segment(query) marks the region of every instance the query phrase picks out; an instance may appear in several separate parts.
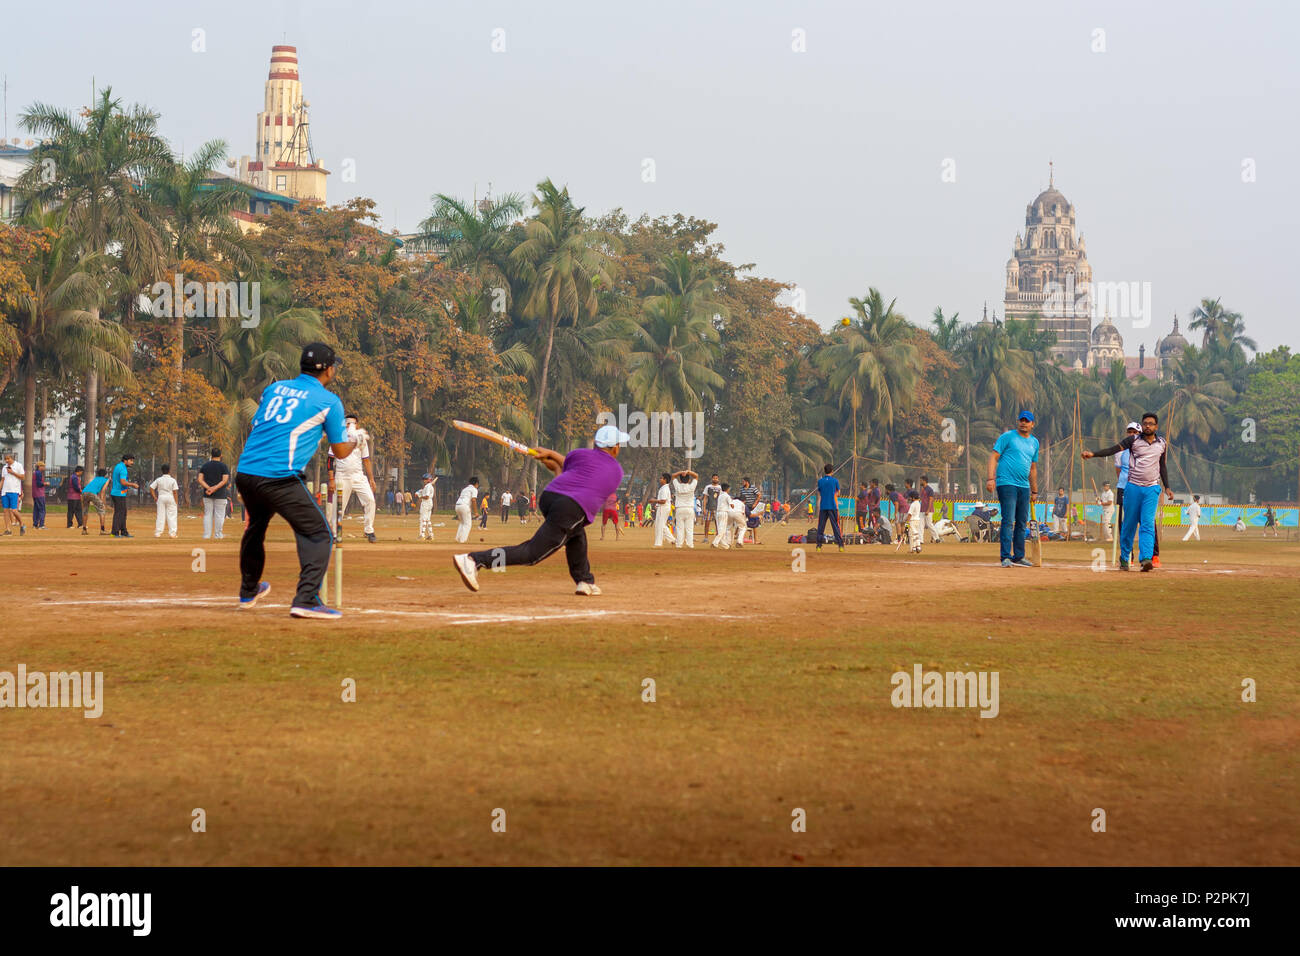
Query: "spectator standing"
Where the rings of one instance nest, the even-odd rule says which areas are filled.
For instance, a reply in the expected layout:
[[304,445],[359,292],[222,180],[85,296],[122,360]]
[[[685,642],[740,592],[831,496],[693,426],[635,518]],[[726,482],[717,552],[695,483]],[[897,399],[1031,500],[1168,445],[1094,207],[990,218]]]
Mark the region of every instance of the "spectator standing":
[[34,468],[32,482],[32,495],[33,501],[32,526],[34,530],[44,530],[46,513],[46,496],[45,465],[44,461],[37,461]]
[[833,466],[827,462],[824,466],[824,473],[817,483],[817,491],[819,502],[816,549],[820,551],[822,547],[823,533],[826,523],[830,522],[836,543],[840,552],[845,551],[838,518],[838,492],[840,488],[839,482],[833,475]]
[[71,530],[75,518],[77,526],[81,529],[83,535],[88,534],[82,504],[82,477],[85,469],[79,465],[74,468],[73,474],[69,478],[66,496],[67,502],[67,528]]
[[135,455],[127,452],[113,469],[110,490],[113,507],[112,535],[121,538],[132,538],[127,529],[127,495],[129,490],[139,490],[139,484],[130,480],[129,469],[135,462]]
[[11,452],[4,455],[4,465],[0,467],[0,506],[3,510],[5,525],[4,535],[11,535],[10,524],[17,524],[20,536],[25,535],[26,528],[22,521],[20,511],[22,491],[22,482],[25,472],[21,464]]
[[203,538],[223,539],[223,528],[229,506],[230,469],[221,459],[222,453],[220,449],[213,447],[211,451],[210,459],[199,468],[198,482],[203,491]]
[[1016,429],[1006,431],[999,437],[989,458],[987,488],[997,492],[1002,516],[1000,535],[1000,562],[1002,567],[1034,567],[1025,557],[1025,538],[1031,502],[1037,491],[1037,464],[1040,442],[1032,434],[1035,424],[1034,414],[1027,410],[1021,410]]

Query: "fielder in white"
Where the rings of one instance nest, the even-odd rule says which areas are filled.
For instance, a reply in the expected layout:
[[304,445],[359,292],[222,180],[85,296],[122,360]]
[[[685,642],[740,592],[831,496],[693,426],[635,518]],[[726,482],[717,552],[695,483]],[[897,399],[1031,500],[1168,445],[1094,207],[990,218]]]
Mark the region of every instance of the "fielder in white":
[[1103,482],[1103,489],[1098,501],[1102,508],[1102,522],[1106,541],[1110,543],[1113,539],[1113,520],[1115,509],[1115,495],[1108,482]]
[[376,541],[374,530],[374,519],[376,511],[376,485],[370,458],[371,440],[367,432],[359,427],[356,415],[348,413],[345,417],[346,441],[355,442],[354,450],[343,459],[336,458],[331,450],[329,458],[331,464],[330,485],[331,494],[337,495],[337,517],[341,520],[352,494],[356,494],[363,507],[364,522],[363,529],[367,540],[372,543]]
[[437,478],[429,473],[423,476],[425,483],[417,494],[419,501],[419,535],[421,540],[433,540],[432,517],[432,512]]
[[675,538],[673,532],[668,529],[668,522],[670,506],[670,491],[669,484],[672,477],[667,473],[662,473],[660,479],[660,484],[655,501],[654,522],[654,547],[661,547],[665,539],[671,544],[675,544]]
[[[695,494],[698,482],[698,474],[688,469],[683,469],[673,474],[671,484],[674,501],[676,547],[680,549],[683,545],[693,549],[694,528],[695,522]],[[689,481],[682,480],[689,477]]]
[[1199,519],[1201,514],[1200,495],[1193,495],[1193,499],[1192,503],[1188,505],[1188,514],[1190,521],[1190,525],[1188,530],[1182,540],[1186,541],[1193,537],[1198,541],[1201,540],[1199,532]]
[[744,501],[736,496],[729,500],[727,517],[728,539],[727,543],[739,549],[743,546],[743,538],[746,527],[746,514]]
[[714,514],[716,532],[710,546],[714,548],[729,549],[732,536],[730,526],[730,505],[733,500],[729,493],[730,483],[722,483],[716,497],[716,508]]
[[165,525],[171,538],[177,538],[177,500],[178,482],[169,474],[170,464],[163,464],[160,469],[161,473],[148,487],[156,503],[157,513],[155,531],[155,537],[160,537]]
[[455,503],[454,509],[458,520],[458,525],[455,537],[456,542],[463,543],[468,541],[473,520],[475,504],[479,491],[479,480],[477,476],[472,476],[467,484],[461,491]]
[[922,547],[924,522],[919,494],[914,490],[909,492],[910,502],[907,514],[908,531],[911,541],[911,553],[921,553]]

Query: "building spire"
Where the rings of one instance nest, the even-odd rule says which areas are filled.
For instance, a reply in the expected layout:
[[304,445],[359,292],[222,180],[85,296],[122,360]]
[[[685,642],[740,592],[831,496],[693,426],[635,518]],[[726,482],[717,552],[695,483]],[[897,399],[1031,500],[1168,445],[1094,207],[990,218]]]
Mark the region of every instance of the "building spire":
[[1049,157],[1049,189],[1054,187],[1054,165],[1053,161]]

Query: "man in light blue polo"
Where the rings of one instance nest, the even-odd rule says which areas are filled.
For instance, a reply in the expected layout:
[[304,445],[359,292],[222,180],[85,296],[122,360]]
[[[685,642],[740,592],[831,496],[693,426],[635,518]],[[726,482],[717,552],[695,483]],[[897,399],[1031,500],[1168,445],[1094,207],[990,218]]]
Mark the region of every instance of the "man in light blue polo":
[[1039,440],[1031,434],[1036,423],[1033,413],[1027,410],[1019,412],[1017,429],[1005,432],[999,437],[989,458],[987,485],[988,491],[997,493],[1002,517],[1000,535],[1000,558],[1002,567],[1034,567],[1025,557],[1026,530],[1032,499],[1037,495],[1037,463],[1039,452]]
[[241,589],[239,599],[241,608],[251,608],[271,587],[260,579],[265,563],[264,537],[271,518],[279,513],[295,531],[300,567],[298,587],[291,609],[292,617],[337,620],[341,612],[324,606],[318,592],[328,565],[333,538],[327,520],[305,485],[302,474],[317,449],[323,430],[336,458],[346,458],[356,448],[355,434],[347,433],[342,400],[326,387],[336,379],[339,364],[332,348],[321,342],[306,345],[300,357],[300,377],[276,382],[264,389],[248,440],[238,462],[236,486],[245,505],[247,524],[240,546]]

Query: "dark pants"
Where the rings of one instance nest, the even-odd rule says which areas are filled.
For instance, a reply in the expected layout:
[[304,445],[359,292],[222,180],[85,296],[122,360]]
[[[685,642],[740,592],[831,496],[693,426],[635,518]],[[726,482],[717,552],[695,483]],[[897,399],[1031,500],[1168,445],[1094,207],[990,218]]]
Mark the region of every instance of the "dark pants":
[[45,528],[46,502],[46,498],[43,496],[33,498],[32,526],[35,528]]
[[236,478],[236,486],[243,499],[249,522],[240,544],[241,597],[250,598],[255,595],[265,566],[265,535],[271,518],[277,514],[285,519],[295,533],[300,564],[300,574],[293,606],[310,607],[320,605],[319,589],[329,563],[332,538],[325,516],[299,477],[268,478],[240,472]]
[[509,515],[509,506],[501,506],[501,523],[508,523]]
[[531,539],[519,545],[474,552],[469,554],[479,569],[519,565],[536,565],[564,546],[570,575],[575,583],[594,583],[587,556],[587,540],[585,527],[589,523],[586,514],[577,502],[565,495],[545,490],[539,499],[539,508],[545,519]]
[[996,488],[1000,505],[1001,522],[1000,531],[1000,559],[1023,560],[1025,556],[1025,541],[1030,501],[1030,491],[1028,487],[998,484]]
[[482,511],[480,517],[480,528],[487,528],[488,524],[488,511]]
[[85,521],[81,498],[67,501],[67,528],[73,528],[74,517],[79,528],[85,528]]
[[824,537],[823,532],[827,522],[829,520],[837,546],[842,546],[843,542],[839,523],[837,510],[829,509],[821,509],[819,512],[817,532],[817,546],[819,547]]
[[127,534],[127,500],[125,496],[110,496],[112,501],[113,513],[111,532],[115,535]]

